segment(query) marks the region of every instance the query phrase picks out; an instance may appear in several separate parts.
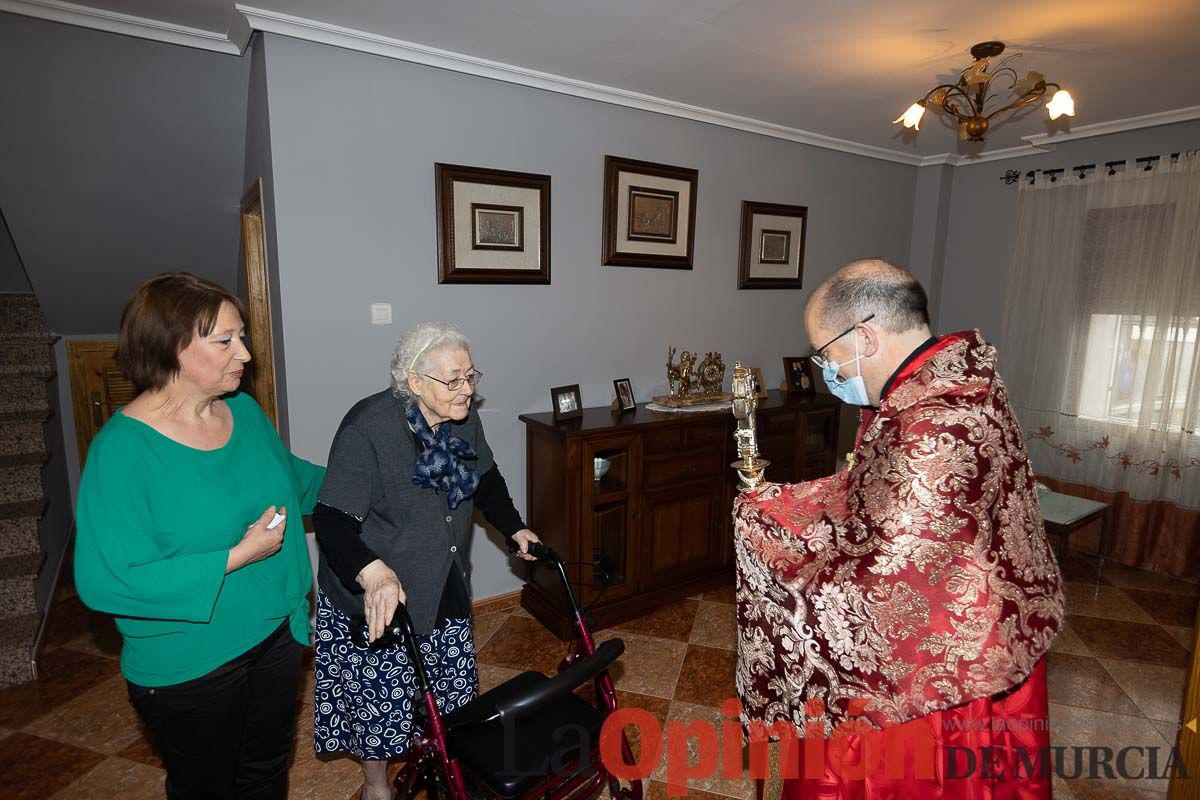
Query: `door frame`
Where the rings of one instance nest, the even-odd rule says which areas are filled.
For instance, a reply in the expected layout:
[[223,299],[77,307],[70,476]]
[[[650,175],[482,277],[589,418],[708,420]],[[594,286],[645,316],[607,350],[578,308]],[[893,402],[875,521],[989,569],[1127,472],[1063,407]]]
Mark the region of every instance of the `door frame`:
[[265,219],[263,209],[263,179],[259,176],[250,184],[242,198],[240,208],[241,238],[243,262],[242,271],[246,287],[248,320],[244,320],[250,333],[250,346],[254,396],[265,413],[278,430],[277,392],[273,334],[269,266],[265,243]]

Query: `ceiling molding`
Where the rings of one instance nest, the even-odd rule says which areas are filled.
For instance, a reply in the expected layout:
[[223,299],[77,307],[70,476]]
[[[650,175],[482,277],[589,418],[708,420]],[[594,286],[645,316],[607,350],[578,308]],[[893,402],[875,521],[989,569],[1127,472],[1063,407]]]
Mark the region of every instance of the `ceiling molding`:
[[242,55],[251,30],[235,14],[231,34],[204,30],[56,0],[0,0],[1,11],[87,28],[233,55]]
[[1192,106],[1172,110],[1106,122],[1096,123],[1075,128],[1068,132],[1052,134],[1038,134],[1021,138],[1033,147],[1044,148],[1062,142],[1087,138],[1200,119],[1200,106]]
[[238,4],[235,9],[245,16],[253,29],[314,42],[592,100],[672,116],[882,160],[911,165],[920,164],[921,156],[864,144],[613,87],[605,86],[449,51],[322,22]]

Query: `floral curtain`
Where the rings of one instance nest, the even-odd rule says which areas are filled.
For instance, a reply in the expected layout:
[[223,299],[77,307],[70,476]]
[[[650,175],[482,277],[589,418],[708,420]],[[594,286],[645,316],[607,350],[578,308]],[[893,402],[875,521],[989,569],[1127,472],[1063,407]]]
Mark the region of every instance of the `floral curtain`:
[[[1009,283],[1000,365],[1027,440],[1031,461],[1039,474],[1138,503],[1166,502],[1185,510],[1200,509],[1200,217],[1200,157],[1186,155],[1174,160],[1165,155],[1147,171],[1140,166],[1110,175],[1102,170],[1083,179],[1068,173],[1022,185],[1019,193],[1017,239]],[[1186,567],[1178,558],[1142,553],[1139,564],[1179,574]],[[1200,540],[1194,525],[1175,534]],[[1116,551],[1142,552],[1127,541],[1117,545]],[[1118,536],[1136,535],[1128,525]]]

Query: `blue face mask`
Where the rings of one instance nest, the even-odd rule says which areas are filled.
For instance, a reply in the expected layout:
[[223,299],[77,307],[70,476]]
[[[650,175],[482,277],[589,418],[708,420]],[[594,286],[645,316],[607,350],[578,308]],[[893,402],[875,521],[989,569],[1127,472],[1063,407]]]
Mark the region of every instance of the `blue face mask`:
[[[870,406],[870,401],[861,372],[861,366],[857,367],[859,374],[853,377],[844,379],[839,377],[838,372],[842,365],[834,361],[826,361],[822,369],[822,376],[830,391],[833,395],[848,404],[856,406]],[[846,364],[859,362],[862,357],[858,351],[858,341],[855,335],[855,358]]]

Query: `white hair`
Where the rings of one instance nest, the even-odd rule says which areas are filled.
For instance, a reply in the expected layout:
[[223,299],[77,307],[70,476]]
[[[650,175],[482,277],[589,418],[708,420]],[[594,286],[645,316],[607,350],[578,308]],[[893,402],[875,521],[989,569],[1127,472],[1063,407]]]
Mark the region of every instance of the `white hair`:
[[442,322],[421,322],[404,332],[399,339],[391,360],[390,367],[393,393],[398,397],[409,398],[412,394],[408,384],[408,371],[423,373],[429,369],[428,364],[431,354],[442,349],[460,349],[470,352],[470,342],[454,324]]

